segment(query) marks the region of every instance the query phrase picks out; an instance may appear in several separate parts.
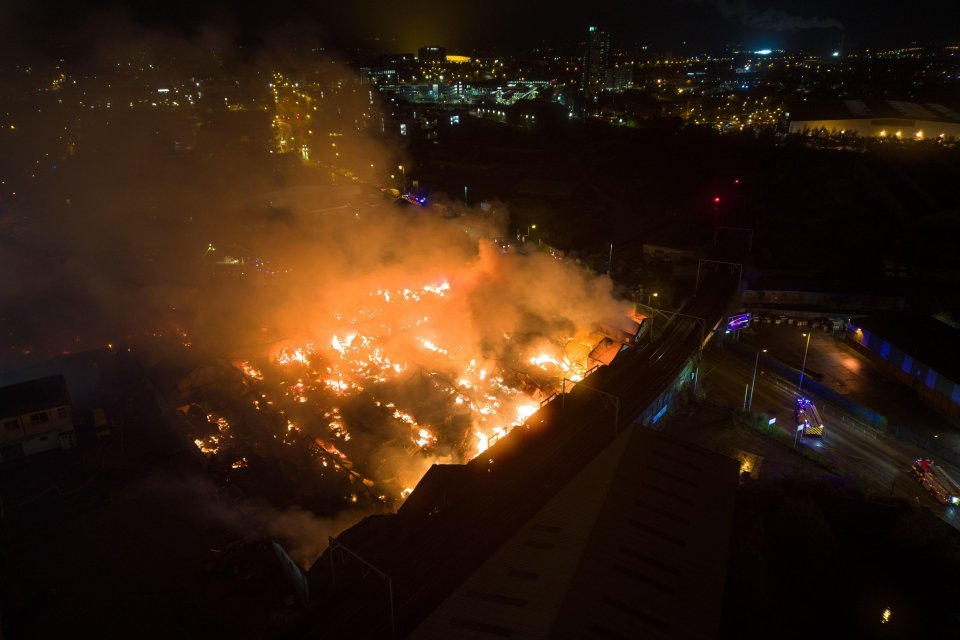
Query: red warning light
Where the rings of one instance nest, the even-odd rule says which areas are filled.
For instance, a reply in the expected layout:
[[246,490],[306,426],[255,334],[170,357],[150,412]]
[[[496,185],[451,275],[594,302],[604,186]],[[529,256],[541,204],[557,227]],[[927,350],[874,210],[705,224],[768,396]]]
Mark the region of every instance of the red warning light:
[[720,202],[720,198],[721,197],[717,196],[713,198],[713,202],[716,204],[718,204]]

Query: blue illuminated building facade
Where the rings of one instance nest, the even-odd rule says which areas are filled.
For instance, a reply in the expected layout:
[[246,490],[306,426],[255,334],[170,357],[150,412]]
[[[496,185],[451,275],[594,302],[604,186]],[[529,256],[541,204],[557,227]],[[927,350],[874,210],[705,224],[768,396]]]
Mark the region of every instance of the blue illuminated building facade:
[[915,390],[923,399],[951,415],[960,416],[960,366],[951,354],[960,353],[960,330],[929,316],[915,316],[907,314],[893,314],[852,320],[847,331],[847,341],[859,351],[869,356],[887,371]]

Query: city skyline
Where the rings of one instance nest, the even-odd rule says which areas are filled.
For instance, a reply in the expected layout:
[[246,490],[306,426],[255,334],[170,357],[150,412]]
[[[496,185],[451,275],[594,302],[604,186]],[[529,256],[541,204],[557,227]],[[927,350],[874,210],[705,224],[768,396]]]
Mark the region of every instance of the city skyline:
[[613,3],[561,12],[539,4],[509,3],[502,1],[466,6],[419,0],[400,6],[377,0],[346,6],[318,6],[303,2],[288,3],[281,11],[262,5],[232,5],[215,0],[159,6],[138,0],[94,2],[52,10],[48,3],[28,3],[21,0],[0,11],[0,25],[9,51],[48,53],[83,51],[92,43],[101,44],[145,30],[204,43],[215,33],[217,46],[237,46],[253,51],[311,42],[332,50],[366,50],[392,53],[413,52],[424,46],[435,45],[462,52],[499,51],[520,53],[544,46],[573,50],[585,41],[588,24],[609,32],[613,49],[647,45],[679,54],[718,49],[734,43],[750,48],[833,50],[905,45],[912,42],[947,40],[957,35],[952,26],[960,19],[960,6],[942,3],[856,0],[839,5],[821,0],[803,3],[786,0],[761,1],[685,0],[675,3]]

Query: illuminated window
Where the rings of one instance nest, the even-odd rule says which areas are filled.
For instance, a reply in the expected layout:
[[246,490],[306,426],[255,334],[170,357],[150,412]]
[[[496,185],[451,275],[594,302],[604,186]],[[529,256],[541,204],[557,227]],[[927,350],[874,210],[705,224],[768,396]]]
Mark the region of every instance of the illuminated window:
[[903,364],[902,362],[901,368],[905,373],[909,374],[911,373],[913,361],[911,356],[905,355],[903,359]]
[[925,383],[927,387],[933,388],[935,387],[937,378],[937,374],[934,370],[930,369],[927,372]]
[[883,341],[881,346],[880,353],[881,357],[885,359],[889,359],[891,348],[890,342]]

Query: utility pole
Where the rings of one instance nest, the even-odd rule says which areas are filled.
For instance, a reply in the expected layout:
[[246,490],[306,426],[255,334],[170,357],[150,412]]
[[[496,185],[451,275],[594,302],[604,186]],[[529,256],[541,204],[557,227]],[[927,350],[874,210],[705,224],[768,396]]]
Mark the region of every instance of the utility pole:
[[[756,355],[755,362],[750,390],[749,401],[747,405],[747,410],[752,410],[752,401],[754,393],[757,370],[758,366],[759,356],[762,351],[758,351]],[[762,352],[766,353],[768,349],[763,349]]]
[[801,370],[798,387],[798,393],[802,391],[802,386],[804,378],[805,368],[805,364],[809,347],[812,331],[803,334],[807,338]]

